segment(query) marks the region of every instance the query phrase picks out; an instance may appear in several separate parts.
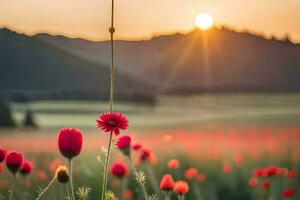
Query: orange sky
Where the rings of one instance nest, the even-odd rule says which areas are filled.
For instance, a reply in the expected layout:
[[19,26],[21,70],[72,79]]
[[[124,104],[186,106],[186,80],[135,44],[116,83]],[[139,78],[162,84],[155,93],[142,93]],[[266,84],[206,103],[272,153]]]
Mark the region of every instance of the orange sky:
[[[198,13],[207,12],[213,16],[217,25],[224,24],[234,27],[239,30],[246,28],[253,31],[262,32],[268,35],[274,34],[281,38],[285,33],[289,33],[294,41],[300,42],[300,0],[204,0],[116,0],[116,19],[117,35],[119,38],[132,39],[148,38],[154,34],[178,31],[190,31],[194,26],[194,19]],[[107,31],[109,24],[110,0],[0,0],[0,26],[6,26],[16,31],[28,34],[33,34],[39,32],[46,32],[54,34],[61,34],[73,37],[81,37],[94,40],[101,40],[106,39],[108,35]]]

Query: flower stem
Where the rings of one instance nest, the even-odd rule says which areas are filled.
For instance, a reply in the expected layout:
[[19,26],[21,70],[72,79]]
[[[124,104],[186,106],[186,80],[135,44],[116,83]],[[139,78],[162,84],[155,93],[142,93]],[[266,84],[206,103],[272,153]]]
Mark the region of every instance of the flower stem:
[[72,159],[68,159],[69,168],[70,178],[71,195],[73,200],[75,200],[74,186],[73,183],[73,163]]
[[171,200],[171,196],[170,198],[171,194],[172,193],[168,191],[164,194],[167,194],[165,196],[165,200]]
[[[137,182],[141,189],[143,193],[144,199],[146,200],[148,198],[148,194],[143,183],[142,183],[138,180],[136,179]],[[131,167],[136,178],[138,178],[138,172],[132,160],[131,154],[129,155],[128,156],[130,163]]]
[[55,175],[48,185],[47,185],[41,193],[39,193],[38,198],[37,196],[36,200],[41,200],[43,197],[51,187],[54,183],[57,177],[55,176],[57,175]]
[[13,194],[15,183],[16,176],[17,175],[13,174],[11,183],[11,187],[9,191],[9,200],[13,200]]
[[66,185],[66,189],[68,200],[71,200],[71,196],[70,195],[68,185],[66,183],[65,187]]
[[105,160],[105,166],[103,176],[102,193],[102,198],[100,199],[105,200],[106,191],[107,186],[108,170],[109,160],[112,143],[112,138],[113,134],[112,130],[110,134],[108,148]]

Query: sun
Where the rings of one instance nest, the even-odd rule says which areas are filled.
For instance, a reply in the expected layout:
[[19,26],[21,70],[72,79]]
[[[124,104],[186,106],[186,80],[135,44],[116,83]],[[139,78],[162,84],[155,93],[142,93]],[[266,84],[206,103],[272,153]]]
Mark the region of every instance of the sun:
[[195,19],[195,23],[197,26],[198,27],[203,30],[207,30],[211,28],[213,26],[214,22],[213,18],[212,17],[212,16],[207,13],[202,13],[198,15],[197,16]]

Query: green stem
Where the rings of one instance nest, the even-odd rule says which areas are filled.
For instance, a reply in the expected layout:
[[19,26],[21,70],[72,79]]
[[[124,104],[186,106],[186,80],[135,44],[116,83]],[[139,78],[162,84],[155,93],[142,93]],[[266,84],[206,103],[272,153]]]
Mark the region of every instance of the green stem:
[[70,178],[71,195],[73,200],[75,200],[74,186],[73,183],[73,163],[72,159],[68,159],[69,168]]
[[109,160],[112,143],[112,138],[113,134],[112,130],[110,134],[108,148],[105,160],[105,166],[103,176],[102,193],[102,198],[100,199],[105,200],[106,191],[107,186],[108,170]]
[[170,194],[172,193],[168,191],[169,192],[164,193],[167,194],[165,196],[165,200],[171,200]]
[[66,183],[65,187],[66,185],[66,191],[68,199],[69,200],[71,200],[71,198],[68,186]]
[[136,178],[136,180],[141,189],[143,193],[144,199],[146,200],[148,198],[148,194],[145,188],[144,184],[137,180],[138,176],[138,172],[132,160],[131,155],[131,154],[129,155],[128,156],[130,163],[131,167]]
[[56,174],[50,182],[40,194],[39,192],[38,198],[37,196],[36,200],[41,200],[44,196],[54,183],[57,177],[56,178]]
[[16,180],[15,182],[16,176],[17,175],[13,174],[11,183],[11,187],[9,191],[9,200],[13,200],[13,193],[15,184]]

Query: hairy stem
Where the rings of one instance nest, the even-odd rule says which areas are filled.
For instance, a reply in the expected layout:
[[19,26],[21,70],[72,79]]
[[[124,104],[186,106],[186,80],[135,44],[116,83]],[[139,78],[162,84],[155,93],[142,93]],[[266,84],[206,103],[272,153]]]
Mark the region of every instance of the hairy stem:
[[70,181],[71,195],[73,200],[75,200],[74,186],[73,183],[73,163],[72,159],[68,159],[69,169],[70,177]]
[[71,198],[68,186],[66,183],[65,187],[66,185],[66,191],[68,199],[69,200],[71,200]]
[[[132,160],[131,155],[128,155],[128,156],[132,170],[136,178],[137,179],[138,177],[138,172]],[[145,200],[148,198],[148,194],[145,188],[145,185],[142,183],[140,181],[136,180],[138,184],[139,185],[141,190],[142,190],[143,194]]]
[[39,193],[38,198],[37,196],[36,200],[41,200],[46,194],[51,187],[54,183],[57,177],[55,176],[57,175],[55,175],[48,185],[47,185],[41,193]]
[[9,200],[13,200],[13,194],[15,183],[15,181],[16,177],[14,173],[12,177],[11,186],[9,192]]

